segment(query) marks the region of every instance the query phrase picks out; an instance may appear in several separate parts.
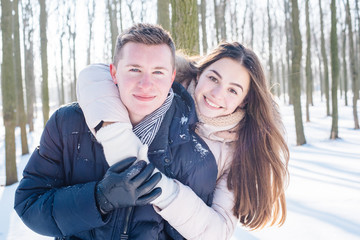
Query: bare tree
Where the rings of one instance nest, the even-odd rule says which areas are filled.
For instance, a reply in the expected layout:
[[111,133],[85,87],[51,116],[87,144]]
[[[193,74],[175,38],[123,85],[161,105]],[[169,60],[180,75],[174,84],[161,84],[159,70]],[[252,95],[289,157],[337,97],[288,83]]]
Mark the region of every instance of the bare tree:
[[323,62],[324,70],[324,84],[325,88],[324,89],[326,101],[326,112],[327,116],[330,116],[330,106],[329,87],[329,76],[328,63],[326,50],[325,43],[324,31],[323,16],[322,8],[321,4],[321,0],[319,0],[320,21],[321,33],[321,50]]
[[201,0],[200,8],[201,14],[201,20],[202,38],[202,44],[203,54],[205,55],[207,52],[208,47],[207,40],[206,20],[206,2],[205,0]]
[[270,1],[268,0],[267,2],[267,6],[268,24],[268,46],[269,56],[268,63],[269,67],[268,72],[269,72],[268,76],[270,85],[271,89],[270,87],[272,93],[275,94],[276,90],[275,91],[274,80],[274,70],[273,63],[272,44],[273,40],[272,38],[273,32],[271,20],[272,17],[270,13]]
[[[87,54],[87,64],[89,65],[91,61],[91,44],[93,39],[92,34],[92,28],[95,16],[95,7],[96,5],[95,0],[90,0],[88,2],[89,7],[88,8],[88,13],[89,31],[88,47]],[[90,1],[91,1],[91,5],[90,6]]]
[[306,143],[303,126],[302,117],[301,105],[301,101],[300,94],[301,96],[300,77],[301,62],[302,52],[302,48],[301,35],[299,25],[299,11],[298,4],[297,0],[291,0],[292,8],[292,25],[294,45],[293,44],[292,65],[292,69],[291,78],[292,84],[293,106],[295,119],[296,137],[296,141],[297,145],[302,145]]
[[[117,1],[115,0],[107,0],[107,9],[109,18],[110,26],[112,49],[111,47],[112,53],[114,53],[116,44],[117,37],[119,33],[117,22]],[[131,9],[131,15],[133,19],[133,14]],[[130,6],[129,6],[130,8],[132,7]],[[134,20],[133,21],[134,23]]]
[[286,42],[286,63],[287,71],[288,87],[289,104],[293,104],[292,97],[292,92],[291,69],[290,65],[292,56],[293,42],[293,38],[292,29],[291,24],[292,26],[291,19],[290,7],[290,3],[288,0],[284,0],[284,6],[285,22]]
[[344,93],[345,102],[345,106],[348,106],[348,98],[347,94],[348,88],[348,80],[347,67],[347,63],[346,46],[346,24],[345,24],[342,32],[342,36],[343,40],[342,45],[342,51],[343,75]]
[[26,104],[27,118],[27,122],[29,126],[29,131],[32,132],[34,131],[34,110],[36,102],[35,75],[34,77],[34,51],[33,34],[34,30],[33,21],[33,14],[31,2],[30,0],[27,0],[26,3],[22,4],[23,28],[23,42],[24,54],[25,74]]
[[7,0],[1,0],[1,8],[2,16],[1,14],[2,50],[2,56],[1,75],[2,79],[1,84],[2,95],[3,117],[5,128],[5,147],[6,175],[6,186],[10,185],[18,181],[17,176],[16,162],[15,131],[16,120],[15,117],[15,80],[14,71],[9,70],[14,68],[13,57],[12,28],[13,23],[11,2]]
[[186,51],[189,55],[199,54],[199,27],[197,8],[197,0],[181,1],[171,0],[172,18],[172,35],[178,49],[182,49]]
[[47,19],[46,4],[46,0],[39,0],[40,8],[40,27],[41,49],[41,54],[42,76],[42,106],[43,114],[44,126],[49,118],[49,99],[48,78],[48,70],[47,49],[47,35],[46,31],[47,27]]
[[354,45],[352,27],[352,22],[351,17],[349,0],[347,0],[346,5],[346,10],[347,22],[349,37],[349,46],[350,62],[350,66],[352,74],[352,80],[353,100],[353,109],[354,127],[355,129],[359,129],[359,122],[357,112],[357,100],[359,97],[358,88],[357,86],[358,66],[356,66],[356,62],[354,49]]
[[330,139],[337,139],[338,137],[338,108],[337,95],[338,85],[339,71],[338,48],[336,16],[336,0],[332,0],[331,3],[331,50],[332,82],[332,124],[330,136]]
[[16,87],[17,111],[19,124],[21,132],[22,155],[29,153],[27,139],[26,122],[27,122],[26,118],[24,102],[23,86],[21,56],[20,42],[19,25],[19,0],[13,0],[13,10],[14,16],[13,14],[14,22],[13,34],[14,54],[14,65],[15,77]]
[[310,120],[309,105],[311,104],[312,96],[311,98],[312,92],[312,79],[311,58],[311,35],[309,11],[309,0],[306,0],[306,4],[305,8],[306,14],[306,37],[307,41],[306,60],[306,67],[305,65],[306,73],[306,121],[309,122]]

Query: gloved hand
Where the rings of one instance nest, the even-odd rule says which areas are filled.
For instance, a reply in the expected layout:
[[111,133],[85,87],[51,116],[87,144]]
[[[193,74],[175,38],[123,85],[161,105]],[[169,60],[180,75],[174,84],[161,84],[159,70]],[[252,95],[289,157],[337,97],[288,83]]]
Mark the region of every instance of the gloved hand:
[[161,180],[161,173],[156,173],[151,176],[154,169],[152,164],[146,164],[145,161],[139,161],[132,166],[136,159],[137,158],[133,157],[120,161],[109,168],[104,177],[96,186],[95,196],[97,204],[101,212],[105,214],[115,209],[125,207],[147,204],[156,198],[161,194],[161,188],[155,188],[156,184]]

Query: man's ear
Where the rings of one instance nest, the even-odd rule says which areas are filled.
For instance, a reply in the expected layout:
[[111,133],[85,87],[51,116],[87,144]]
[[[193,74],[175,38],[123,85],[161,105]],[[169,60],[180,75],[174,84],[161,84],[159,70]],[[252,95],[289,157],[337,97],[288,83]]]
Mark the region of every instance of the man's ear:
[[176,69],[174,69],[172,76],[171,84],[172,83],[173,83],[176,76]]
[[114,83],[117,84],[116,71],[116,67],[112,64],[110,64],[110,73]]

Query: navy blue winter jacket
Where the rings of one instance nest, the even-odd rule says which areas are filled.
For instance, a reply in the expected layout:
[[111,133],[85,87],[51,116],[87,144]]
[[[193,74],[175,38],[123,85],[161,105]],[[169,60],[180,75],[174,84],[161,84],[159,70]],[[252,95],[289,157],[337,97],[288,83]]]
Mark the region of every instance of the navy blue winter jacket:
[[[42,135],[39,147],[36,148],[23,172],[23,177],[15,193],[15,209],[25,224],[34,231],[43,235],[54,236],[60,239],[120,239],[121,233],[126,230],[130,239],[183,239],[178,233],[156,213],[151,205],[120,209],[114,211],[103,219],[96,205],[94,193],[96,183],[102,178],[109,167],[105,159],[102,147],[93,136],[87,126],[82,112],[78,104],[74,103],[57,109],[48,121]],[[184,184],[190,186],[193,190],[206,204],[211,205],[213,193],[216,184],[217,170],[216,161],[207,146],[191,127],[196,121],[196,117],[193,100],[181,85],[174,83],[173,88],[175,94],[173,102],[164,119],[160,129],[149,149],[148,158],[158,169],[169,177],[177,179]]]

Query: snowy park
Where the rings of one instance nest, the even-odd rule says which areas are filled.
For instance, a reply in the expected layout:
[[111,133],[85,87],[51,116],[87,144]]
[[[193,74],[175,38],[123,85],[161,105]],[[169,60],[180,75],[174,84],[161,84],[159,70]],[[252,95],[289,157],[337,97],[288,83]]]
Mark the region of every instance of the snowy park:
[[[256,231],[249,231],[238,225],[231,240],[263,240],[267,239],[316,240],[355,240],[360,238],[360,131],[353,128],[352,106],[344,106],[344,101],[340,100],[339,105],[339,140],[330,140],[331,117],[326,117],[325,104],[318,99],[310,109],[310,122],[304,122],[304,127],[307,144],[300,146],[296,146],[295,126],[292,106],[280,104],[283,119],[287,132],[287,138],[291,156],[289,164],[290,180],[286,193],[287,199],[287,219],[284,225],[280,227],[269,227]],[[5,187],[5,166],[4,129],[3,126],[0,130],[1,147],[0,151],[0,240],[43,239],[53,239],[35,233],[26,227],[13,209],[14,193],[18,184]],[[19,180],[30,155],[21,156],[20,133],[18,128],[16,132],[17,140],[17,163]],[[29,144],[32,151],[37,145],[42,131],[42,122],[39,118],[36,123],[35,132],[29,134]]]

